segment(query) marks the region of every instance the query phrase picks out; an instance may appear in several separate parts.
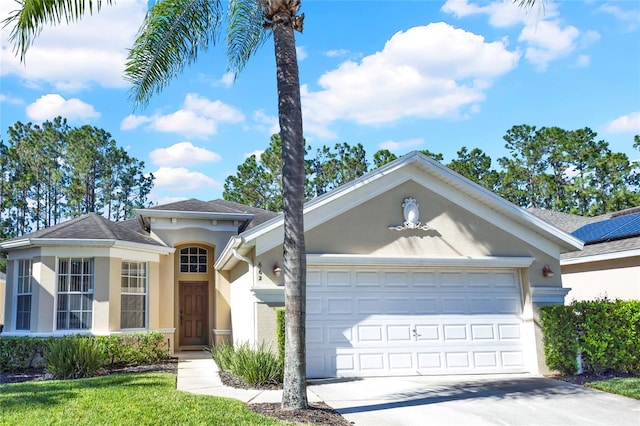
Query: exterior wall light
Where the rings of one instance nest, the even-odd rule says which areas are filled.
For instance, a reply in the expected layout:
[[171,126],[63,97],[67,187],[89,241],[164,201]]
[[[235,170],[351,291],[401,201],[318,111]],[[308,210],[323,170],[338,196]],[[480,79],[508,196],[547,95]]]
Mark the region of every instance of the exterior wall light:
[[282,268],[276,263],[273,268],[273,272],[278,278],[282,273]]
[[545,264],[542,270],[542,275],[545,277],[550,278],[554,276],[554,272],[550,267],[548,264]]

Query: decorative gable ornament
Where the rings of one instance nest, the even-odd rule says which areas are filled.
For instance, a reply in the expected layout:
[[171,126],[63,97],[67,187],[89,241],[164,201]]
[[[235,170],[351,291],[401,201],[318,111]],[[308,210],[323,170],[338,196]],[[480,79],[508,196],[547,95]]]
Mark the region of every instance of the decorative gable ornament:
[[403,209],[404,221],[403,225],[393,225],[388,227],[388,229],[400,231],[405,230],[421,230],[426,231],[435,229],[427,224],[422,225],[419,220],[419,205],[416,200],[416,199],[412,197],[404,198],[404,201],[402,205]]

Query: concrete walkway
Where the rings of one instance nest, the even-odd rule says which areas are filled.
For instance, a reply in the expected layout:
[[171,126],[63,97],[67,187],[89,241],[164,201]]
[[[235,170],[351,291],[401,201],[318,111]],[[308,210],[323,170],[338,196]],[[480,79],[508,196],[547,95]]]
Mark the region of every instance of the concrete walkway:
[[[219,370],[212,358],[210,353],[203,351],[187,351],[175,353],[179,360],[178,364],[177,389],[191,393],[231,398],[239,400],[247,403],[279,403],[282,399],[282,390],[271,390],[239,389],[226,386],[221,382],[218,374]],[[320,402],[321,400],[312,392],[308,392],[308,398],[309,402]]]

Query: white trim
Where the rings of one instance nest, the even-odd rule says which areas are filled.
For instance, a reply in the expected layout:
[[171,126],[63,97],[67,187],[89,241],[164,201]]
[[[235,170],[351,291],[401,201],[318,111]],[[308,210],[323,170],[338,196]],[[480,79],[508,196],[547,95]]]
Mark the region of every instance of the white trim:
[[268,286],[257,286],[250,289],[250,290],[259,302],[271,303],[278,302],[284,303],[284,287]]
[[534,303],[545,303],[564,304],[565,298],[567,294],[572,288],[558,287],[536,286],[531,286],[530,291],[533,304]]
[[164,334],[168,334],[175,333],[176,329],[175,327],[171,327],[169,328],[161,328],[157,330],[149,330],[152,331],[157,331]]
[[230,335],[232,334],[232,330],[228,329],[212,329],[213,332],[215,336],[222,335]]
[[628,250],[587,256],[567,259],[561,259],[560,264],[561,266],[603,261],[613,260],[630,257],[640,256],[640,249],[631,249],[633,250]]
[[7,250],[32,246],[44,247],[51,246],[98,247],[104,247],[109,248],[114,247],[119,248],[134,249],[139,251],[163,254],[167,255],[174,252],[176,248],[163,246],[155,246],[151,244],[138,243],[111,239],[79,239],[57,238],[26,238],[12,242],[0,243],[0,248]]
[[[371,198],[379,191],[407,180],[411,179],[424,185],[424,178],[419,178],[410,170],[399,172],[402,168],[413,165],[421,169],[430,181],[439,182],[438,189],[429,188],[442,195],[457,193],[457,203],[462,206],[465,199],[474,200],[476,205],[471,211],[499,227],[501,225],[491,220],[491,216],[500,215],[518,225],[518,232],[514,232],[502,225],[502,228],[551,255],[555,255],[558,249],[562,252],[579,250],[583,248],[582,241],[542,220],[475,183],[465,178],[419,152],[414,151],[351,182],[306,203],[304,207],[305,231],[362,202],[362,197]],[[241,234],[239,240],[233,243],[235,249],[245,245],[259,247],[256,256],[282,243],[283,216],[280,215]],[[226,247],[215,267],[219,269],[229,269],[234,263],[227,265],[230,255]],[[346,195],[356,192],[365,185],[372,185],[363,196],[350,197]],[[383,178],[392,173],[398,174],[389,180]],[[481,213],[473,209],[482,206]],[[330,212],[324,210],[331,204]]]
[[439,257],[409,256],[386,256],[364,255],[340,254],[307,254],[307,265],[313,266],[318,265],[351,265],[406,266],[421,266],[444,267],[451,266],[505,268],[522,268],[531,266],[535,259],[532,257],[515,257],[481,256]]
[[157,209],[135,209],[136,215],[152,218],[168,218],[175,219],[179,218],[192,219],[221,220],[238,220],[247,221],[254,218],[254,214],[242,213],[218,213],[212,212],[190,211],[163,210]]

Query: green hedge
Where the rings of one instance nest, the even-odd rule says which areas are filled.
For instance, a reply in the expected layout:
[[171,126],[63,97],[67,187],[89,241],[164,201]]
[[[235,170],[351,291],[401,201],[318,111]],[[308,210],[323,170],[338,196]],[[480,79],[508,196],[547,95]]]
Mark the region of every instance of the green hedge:
[[[139,364],[150,363],[170,358],[170,355],[164,335],[159,332],[140,332],[142,333],[102,336],[95,336],[85,335],[81,338],[93,339],[105,348],[107,359],[107,364]],[[27,369],[44,367],[50,345],[58,337],[0,337],[0,372],[11,372],[22,371]]]
[[574,374],[578,368],[576,357],[581,352],[583,372],[599,374],[608,371],[631,373],[640,373],[640,301],[609,300],[605,298],[592,301],[577,301],[567,306],[550,306],[542,308],[540,314],[544,336],[546,361],[549,368],[568,374]]
[[285,308],[276,308],[277,335],[278,350],[280,359],[282,363],[284,363],[285,353],[285,337],[286,333],[285,328]]

